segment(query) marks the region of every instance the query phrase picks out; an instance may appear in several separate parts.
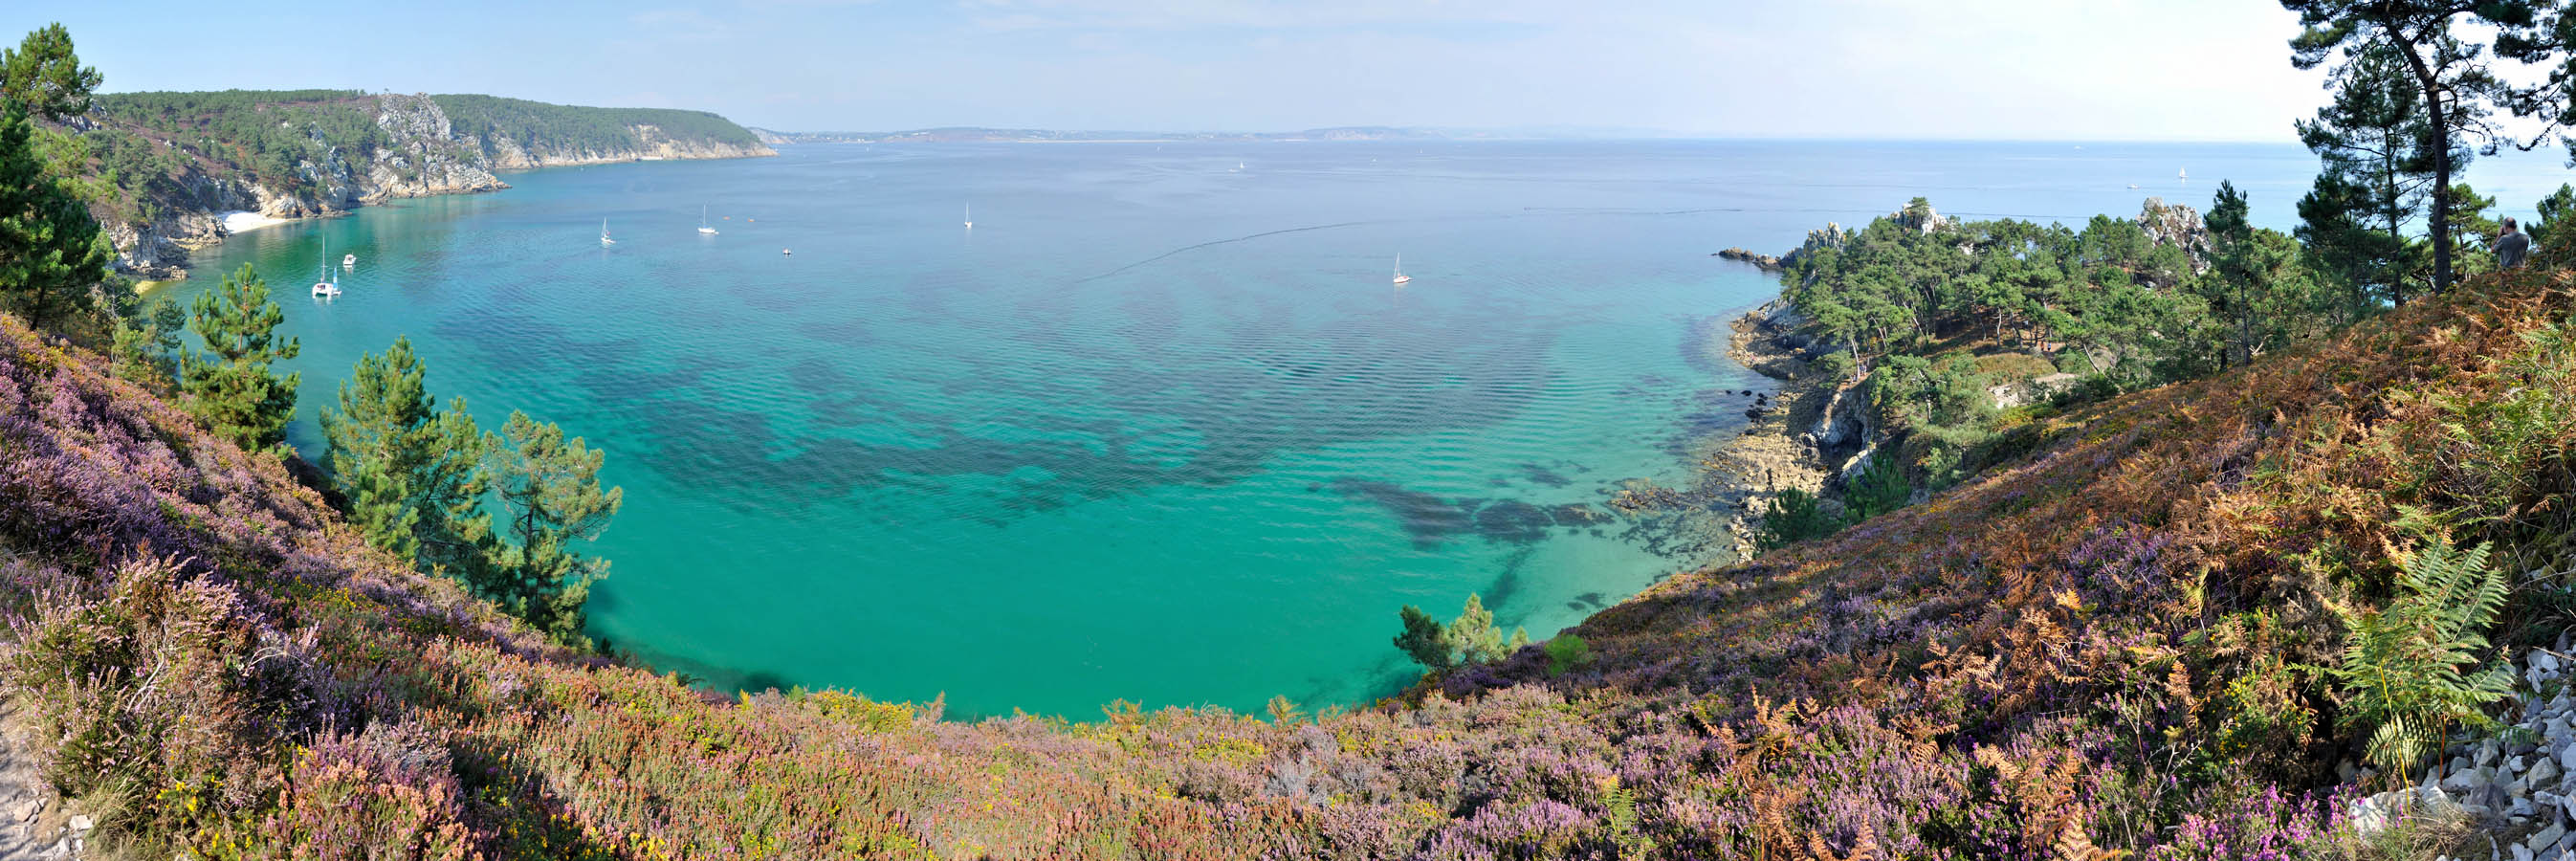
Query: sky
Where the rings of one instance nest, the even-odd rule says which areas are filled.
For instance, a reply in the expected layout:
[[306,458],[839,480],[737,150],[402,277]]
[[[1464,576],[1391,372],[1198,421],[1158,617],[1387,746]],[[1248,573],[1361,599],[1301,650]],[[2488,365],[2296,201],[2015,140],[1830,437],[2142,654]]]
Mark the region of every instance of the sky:
[[0,10],[0,35],[62,21],[110,91],[306,87],[493,94],[559,103],[709,109],[746,125],[797,131],[906,129],[955,125],[1137,131],[1278,131],[1357,125],[1715,137],[2291,141],[2290,121],[2322,103],[2321,73],[2293,70],[2285,42],[2298,31],[2295,17],[2268,0],[1977,0],[1973,2],[1628,0],[721,0],[663,5],[647,2],[269,2],[215,5],[198,0],[20,0]]

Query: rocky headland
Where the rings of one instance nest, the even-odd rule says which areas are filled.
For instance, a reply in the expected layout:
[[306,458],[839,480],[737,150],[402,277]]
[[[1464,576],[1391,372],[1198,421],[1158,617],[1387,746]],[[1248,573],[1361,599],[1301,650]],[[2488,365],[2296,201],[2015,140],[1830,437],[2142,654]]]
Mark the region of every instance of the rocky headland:
[[133,209],[149,216],[119,217],[106,202],[92,206],[117,251],[116,270],[141,279],[185,278],[190,252],[228,237],[223,216],[229,212],[254,212],[266,217],[288,219],[329,216],[394,199],[494,191],[510,187],[495,172],[647,160],[709,159],[772,156],[776,152],[745,133],[741,142],[675,136],[652,124],[628,124],[622,145],[551,144],[544,133],[489,127],[475,133],[461,132],[435,96],[388,94],[362,95],[348,102],[371,112],[376,133],[363,142],[337,140],[317,126],[310,132],[315,157],[298,158],[293,165],[294,189],[257,177],[252,169],[177,143],[171,131],[109,116],[78,117],[64,129],[74,134],[104,128],[126,131],[145,139],[167,158],[168,171],[137,190],[153,205]]

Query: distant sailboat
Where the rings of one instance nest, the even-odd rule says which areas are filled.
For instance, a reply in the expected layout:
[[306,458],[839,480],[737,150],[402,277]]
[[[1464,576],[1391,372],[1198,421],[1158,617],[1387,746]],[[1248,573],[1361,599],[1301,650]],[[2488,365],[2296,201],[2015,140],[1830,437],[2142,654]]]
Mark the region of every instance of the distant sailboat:
[[713,235],[719,232],[706,224],[706,208],[702,205],[701,225],[697,229],[699,233]]
[[606,225],[605,218],[603,220],[599,237],[599,241],[602,247],[609,247],[615,244]]
[[1401,257],[1399,252],[1396,258],[1392,283],[1398,285],[1409,283],[1412,279],[1401,271]]
[[971,204],[965,205],[965,214],[964,227],[970,230],[975,226],[971,216]]
[[2188,178],[2186,169],[2178,169],[2177,179],[2183,181],[2187,181]]
[[321,298],[331,298],[341,294],[341,290],[334,281],[330,279],[329,261],[327,253],[327,241],[326,239],[321,257],[317,281],[312,287],[312,295]]

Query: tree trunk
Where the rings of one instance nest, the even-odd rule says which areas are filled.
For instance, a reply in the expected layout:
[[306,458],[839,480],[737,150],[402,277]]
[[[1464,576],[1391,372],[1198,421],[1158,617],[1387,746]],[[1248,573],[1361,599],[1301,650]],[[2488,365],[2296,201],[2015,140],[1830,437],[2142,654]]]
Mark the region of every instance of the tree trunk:
[[2433,243],[2434,265],[2432,293],[2446,293],[2452,279],[2448,191],[2452,170],[2449,148],[2449,131],[2440,82],[2418,54],[2415,44],[2405,39],[2396,27],[2386,27],[2392,41],[2399,47],[2425,95],[2434,153],[2435,181],[2428,217],[2429,239]]

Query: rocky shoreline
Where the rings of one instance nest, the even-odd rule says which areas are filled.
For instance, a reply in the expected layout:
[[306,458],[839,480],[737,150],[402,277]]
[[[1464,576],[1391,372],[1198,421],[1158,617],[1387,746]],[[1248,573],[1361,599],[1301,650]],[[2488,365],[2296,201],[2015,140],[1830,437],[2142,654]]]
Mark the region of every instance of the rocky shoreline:
[[775,150],[759,144],[744,146],[674,140],[653,126],[633,126],[637,147],[612,149],[530,149],[507,137],[486,139],[461,135],[435,99],[426,95],[374,95],[375,123],[385,140],[363,155],[334,148],[327,158],[297,164],[314,186],[309,192],[285,193],[235,175],[227,166],[196,159],[171,175],[171,190],[157,197],[159,216],[139,225],[102,217],[101,222],[116,250],[115,270],[145,280],[185,279],[192,252],[223,242],[233,232],[224,225],[224,212],[254,212],[269,218],[298,219],[346,214],[356,208],[397,199],[495,191],[511,187],[494,172],[655,160],[690,160],[775,156]]
[[1752,541],[1768,501],[1782,491],[1796,489],[1816,495],[1837,507],[1835,473],[1848,461],[1864,458],[1870,430],[1856,405],[1855,390],[1810,364],[1805,350],[1794,342],[1795,313],[1776,299],[1732,319],[1700,349],[1726,357],[1776,383],[1767,389],[1716,392],[1750,399],[1742,427],[1693,441],[1689,456],[1699,467],[1686,487],[1667,487],[1643,480],[1630,481],[1607,504],[1641,524],[1670,519],[1662,528],[1703,536],[1718,547],[1702,564],[1727,565],[1750,558],[1755,551]]

